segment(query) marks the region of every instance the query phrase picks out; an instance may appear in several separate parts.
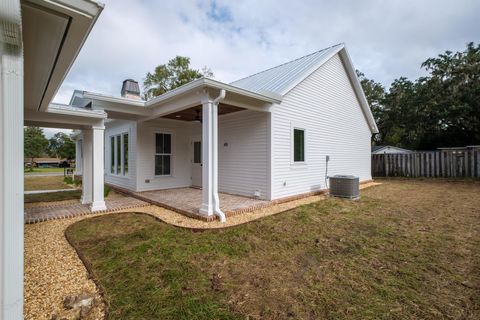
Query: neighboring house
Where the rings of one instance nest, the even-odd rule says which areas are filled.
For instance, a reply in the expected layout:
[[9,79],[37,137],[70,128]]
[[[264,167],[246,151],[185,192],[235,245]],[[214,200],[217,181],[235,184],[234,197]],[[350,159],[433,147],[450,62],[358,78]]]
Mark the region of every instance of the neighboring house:
[[[361,181],[371,180],[370,152],[371,134],[377,132],[377,127],[356,75],[355,70],[344,45],[339,44],[228,84],[205,78],[196,80],[148,101],[141,100],[138,84],[130,79],[123,81],[122,97],[113,97],[89,92],[75,91],[69,104],[77,107],[105,111],[109,119],[105,124],[105,181],[112,185],[133,191],[143,191],[193,186],[206,188],[200,214],[220,216],[217,191],[233,194],[270,200],[311,194],[326,188],[326,175],[345,174],[359,176]],[[76,146],[81,149],[82,139],[79,135]],[[330,160],[327,167],[327,155]]]
[[388,146],[373,146],[371,147],[371,151],[372,155],[377,154],[405,154],[410,153],[413,151],[393,146],[386,145]]
[[[68,167],[70,162],[66,159],[54,158],[33,158],[33,167],[45,168],[52,167]],[[25,158],[24,161],[24,166],[28,167],[32,166],[32,158]]]

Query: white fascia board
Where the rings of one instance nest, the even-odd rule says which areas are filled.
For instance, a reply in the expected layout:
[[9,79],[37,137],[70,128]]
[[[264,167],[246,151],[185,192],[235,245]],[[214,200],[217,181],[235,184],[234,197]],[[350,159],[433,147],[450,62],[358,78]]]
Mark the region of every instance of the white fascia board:
[[342,50],[338,51],[343,62],[355,91],[356,94],[361,106],[370,129],[372,133],[378,133],[379,131],[372,113],[370,107],[366,98],[360,82],[356,74],[356,71],[354,67],[350,57],[345,46],[343,46]]
[[157,110],[168,103],[180,100],[200,90],[209,88],[221,90],[223,89],[228,92],[238,94],[270,104],[281,102],[281,97],[277,95],[268,95],[259,94],[207,78],[200,78],[163,94],[148,101],[137,100],[120,97],[115,97],[89,92],[82,92],[78,91],[74,93],[85,99],[89,99],[112,104],[105,109],[118,112],[126,112],[125,107],[130,107],[131,113],[148,116],[149,111],[152,117],[158,117],[158,113],[152,110]]
[[241,95],[261,101],[269,103],[281,103],[282,97],[277,95],[271,94],[273,95],[260,94],[240,88],[224,83],[214,80],[206,78],[200,78],[177,88],[167,92],[146,102],[146,107],[154,107],[160,104],[163,104],[184,94],[191,93],[191,91],[197,90],[205,88],[211,88],[221,90],[225,90],[229,92]]
[[49,113],[67,115],[90,118],[105,119],[107,118],[107,113],[102,110],[90,110],[82,108],[73,107],[68,105],[56,104],[50,104],[46,112]]
[[83,91],[83,98],[85,99],[89,99],[103,101],[105,102],[116,103],[124,105],[128,105],[138,107],[145,107],[146,105],[145,101],[141,100],[130,99],[121,97],[114,97],[85,91],[84,93]]

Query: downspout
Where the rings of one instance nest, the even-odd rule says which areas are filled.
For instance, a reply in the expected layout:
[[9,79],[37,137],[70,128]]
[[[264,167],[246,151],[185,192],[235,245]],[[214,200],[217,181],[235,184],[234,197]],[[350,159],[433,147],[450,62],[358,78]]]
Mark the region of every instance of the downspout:
[[212,122],[213,130],[213,172],[214,176],[213,191],[213,210],[215,215],[219,217],[220,222],[225,223],[226,219],[224,212],[221,211],[220,206],[218,191],[218,104],[224,99],[226,95],[226,91],[223,89],[221,89],[218,97],[213,100],[213,124]]

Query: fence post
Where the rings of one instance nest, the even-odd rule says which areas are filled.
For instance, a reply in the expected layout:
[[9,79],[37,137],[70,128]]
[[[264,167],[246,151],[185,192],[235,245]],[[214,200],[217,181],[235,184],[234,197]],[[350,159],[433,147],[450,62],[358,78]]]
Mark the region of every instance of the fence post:
[[479,149],[475,151],[476,155],[476,162],[477,172],[476,177],[480,178],[480,149]]
[[385,176],[388,177],[389,175],[389,170],[388,157],[386,153],[385,152],[383,156],[384,158],[384,162],[385,172]]
[[469,153],[470,167],[470,175],[472,178],[475,177],[475,171],[474,154],[474,149],[471,149]]

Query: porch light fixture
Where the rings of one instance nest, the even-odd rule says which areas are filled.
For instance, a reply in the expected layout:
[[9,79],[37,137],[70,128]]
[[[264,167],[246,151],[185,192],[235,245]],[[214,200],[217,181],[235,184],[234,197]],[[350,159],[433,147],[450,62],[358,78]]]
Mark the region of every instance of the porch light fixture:
[[202,119],[200,117],[200,110],[197,109],[196,111],[196,115],[193,121],[198,123],[202,123]]

